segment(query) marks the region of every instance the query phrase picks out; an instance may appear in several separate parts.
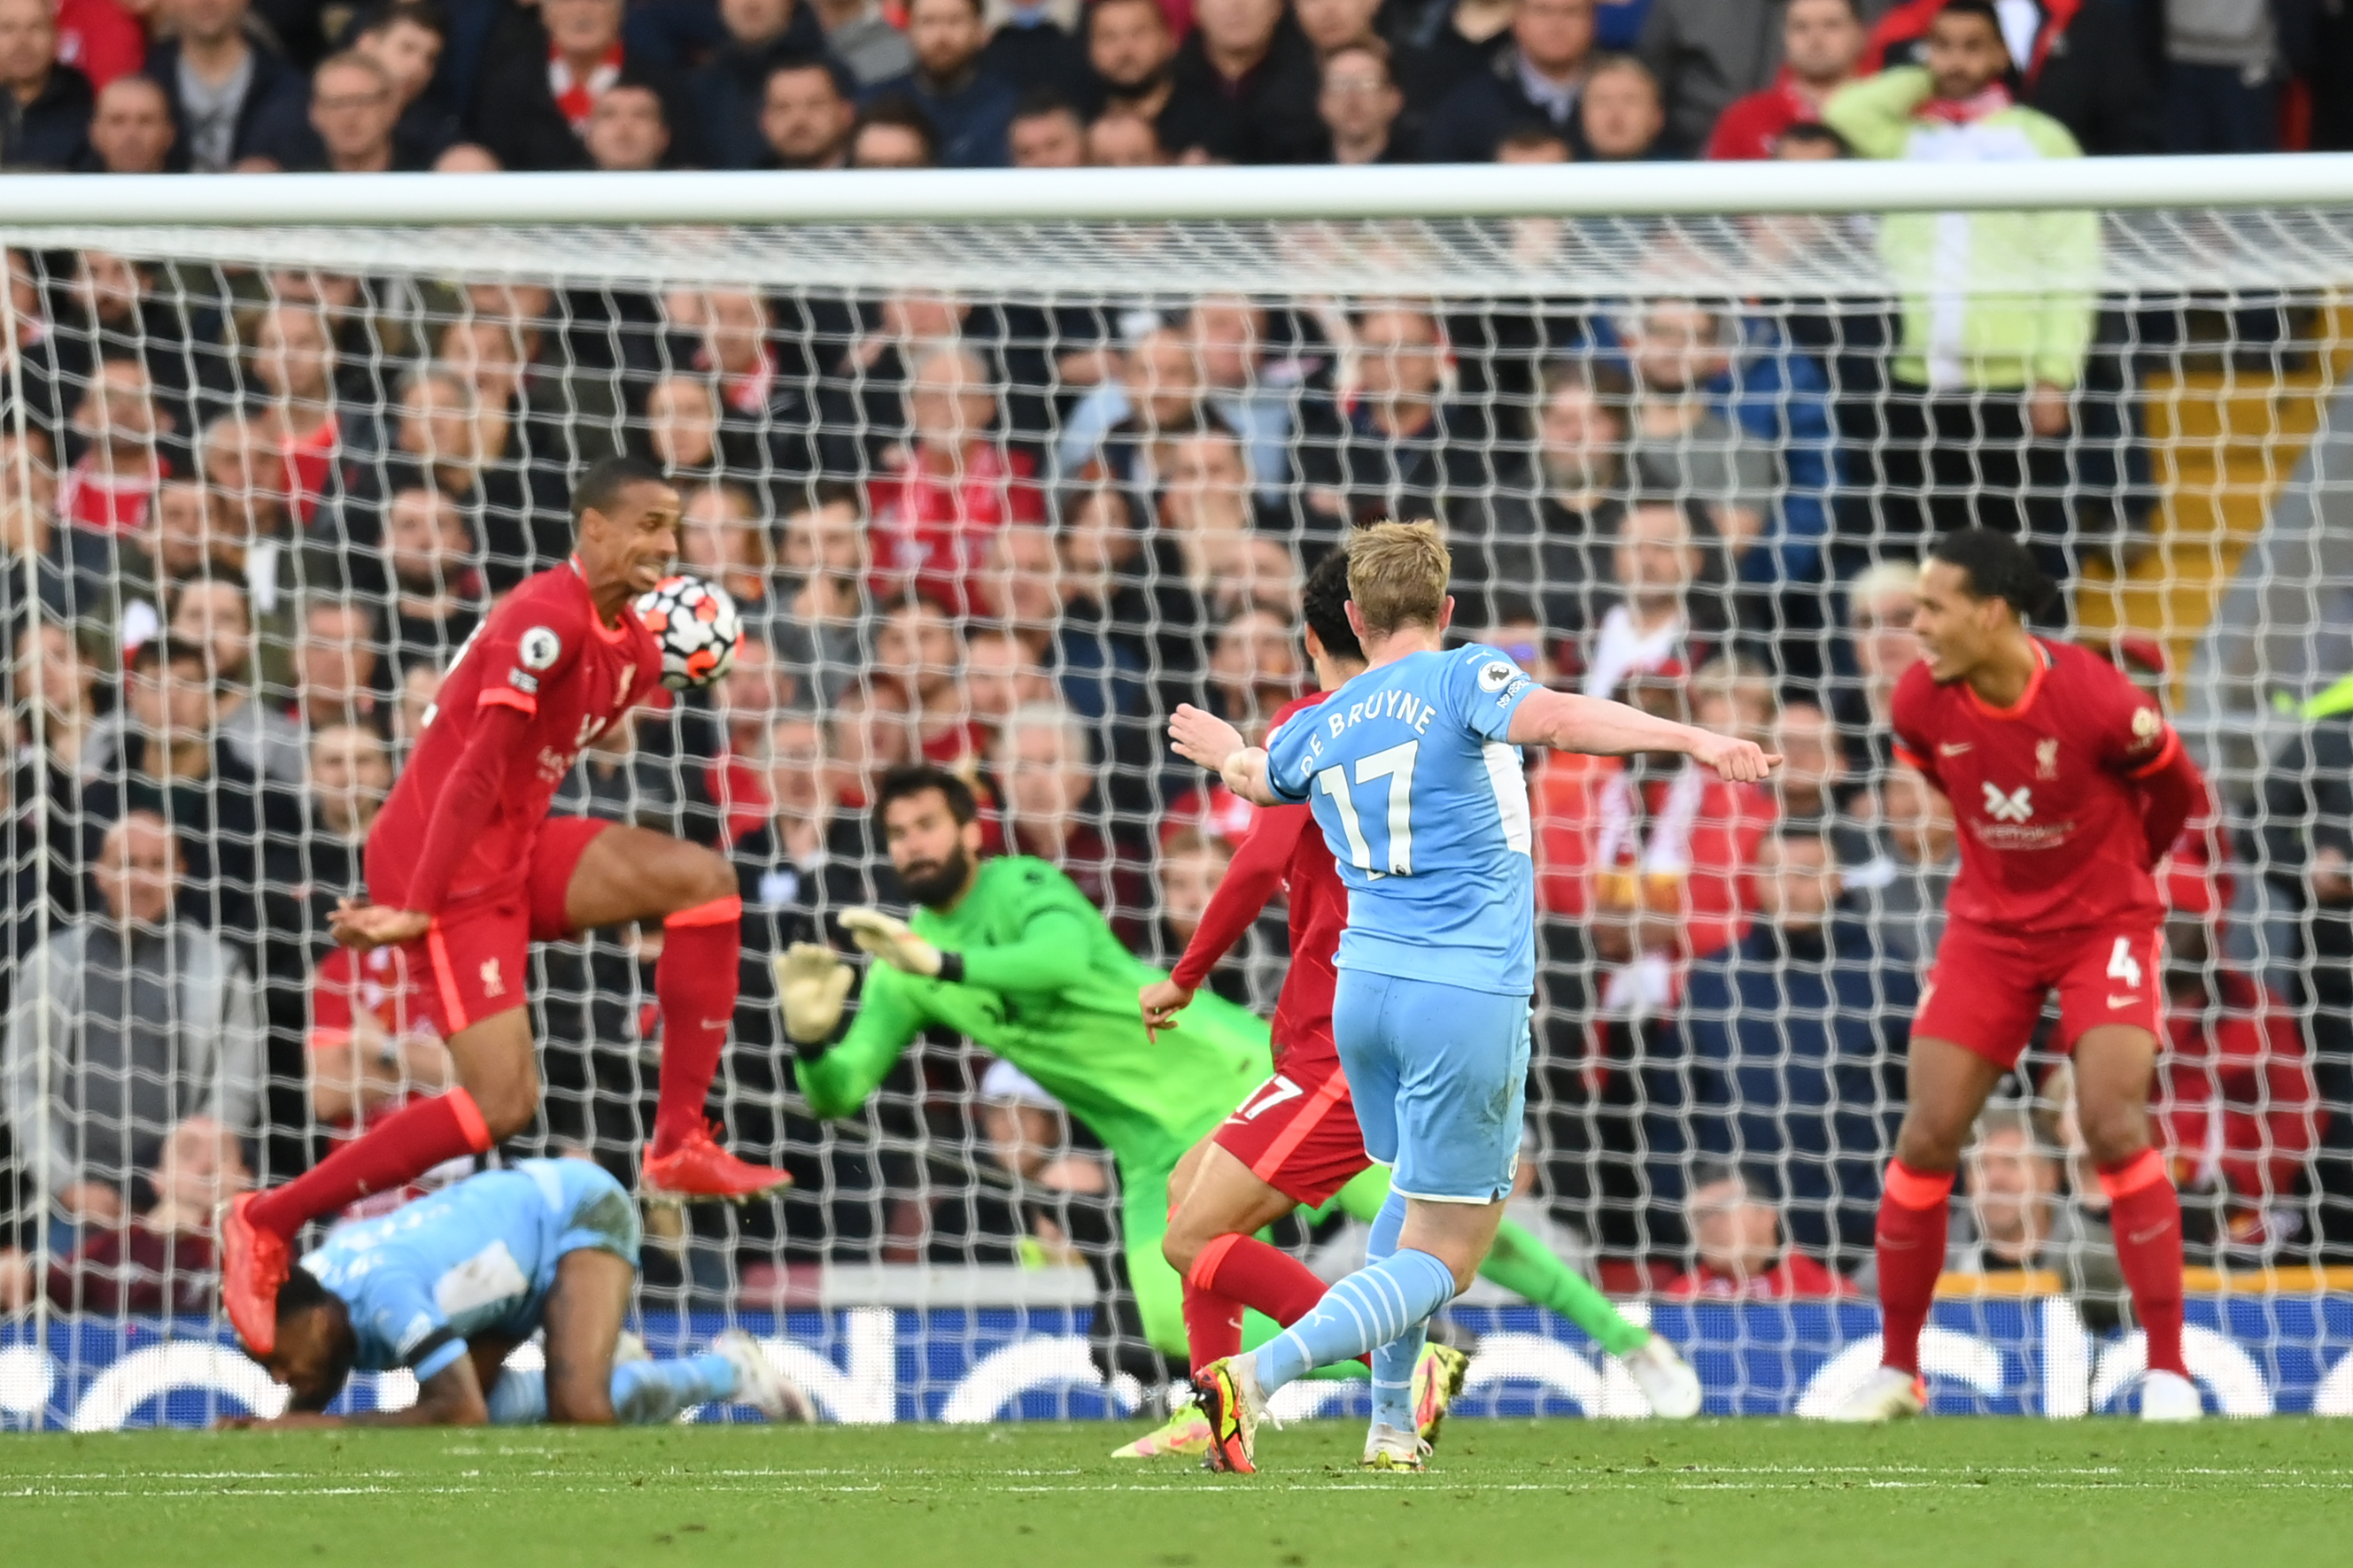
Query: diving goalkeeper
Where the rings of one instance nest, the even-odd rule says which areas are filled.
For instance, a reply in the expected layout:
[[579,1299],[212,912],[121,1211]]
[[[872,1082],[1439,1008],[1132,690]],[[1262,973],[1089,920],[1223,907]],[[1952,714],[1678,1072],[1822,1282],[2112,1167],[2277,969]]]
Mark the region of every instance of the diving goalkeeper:
[[[775,961],[786,1030],[804,1052],[795,1070],[811,1113],[828,1119],[854,1115],[914,1038],[931,1027],[960,1033],[1026,1073],[1093,1131],[1113,1154],[1121,1178],[1121,1240],[1145,1337],[1165,1356],[1187,1355],[1182,1283],[1161,1247],[1177,1163],[1272,1074],[1270,1028],[1251,1013],[1206,994],[1148,1038],[1135,998],[1166,976],[1123,948],[1102,916],[1057,868],[1030,858],[982,858],[975,798],[964,781],[937,767],[910,764],[885,773],[871,809],[893,865],[916,907],[912,925],[869,908],[844,912],[842,924],[879,962],[870,968],[857,1016],[839,1043],[816,1050],[838,1030],[855,972],[830,949],[801,942]],[[1628,1327],[1599,1295],[1524,1232],[1507,1223],[1486,1268],[1509,1257],[1504,1286],[1569,1316],[1597,1339],[1624,1334]],[[1360,1220],[1376,1216],[1388,1193],[1377,1169],[1342,1191],[1339,1205]]]

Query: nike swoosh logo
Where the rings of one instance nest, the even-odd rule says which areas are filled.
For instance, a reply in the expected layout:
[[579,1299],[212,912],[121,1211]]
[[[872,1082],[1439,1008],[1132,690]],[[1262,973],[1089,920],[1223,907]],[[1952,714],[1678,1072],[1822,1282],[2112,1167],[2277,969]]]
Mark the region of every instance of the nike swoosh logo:
[[2112,994],[2106,998],[2107,1005],[2111,1010],[2136,1005],[2141,1000],[2136,995],[2118,996]]
[[1940,743],[1937,750],[1939,757],[1955,757],[1968,752],[1973,749],[1973,743],[1969,742]]
[[2144,1231],[2129,1233],[2126,1238],[2128,1244],[2135,1247],[2143,1246],[2156,1239],[2166,1232],[2170,1227],[2168,1224],[2159,1224]]

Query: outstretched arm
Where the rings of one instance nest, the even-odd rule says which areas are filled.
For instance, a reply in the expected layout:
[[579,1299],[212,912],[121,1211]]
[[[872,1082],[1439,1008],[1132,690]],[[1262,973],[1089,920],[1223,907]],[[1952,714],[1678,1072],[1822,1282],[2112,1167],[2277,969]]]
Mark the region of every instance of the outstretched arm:
[[1666,752],[1688,755],[1729,783],[1761,782],[1782,759],[1752,742],[1655,717],[1621,702],[1546,689],[1532,692],[1514,710],[1505,739],[1514,745],[1542,744],[1559,751],[1597,755]]
[[1148,1035],[1173,1023],[1175,1014],[1187,1005],[1210,972],[1263,910],[1282,885],[1283,874],[1302,834],[1312,830],[1312,815],[1306,806],[1288,805],[1261,809],[1208,902],[1186,949],[1168,978],[1145,987],[1140,997]]

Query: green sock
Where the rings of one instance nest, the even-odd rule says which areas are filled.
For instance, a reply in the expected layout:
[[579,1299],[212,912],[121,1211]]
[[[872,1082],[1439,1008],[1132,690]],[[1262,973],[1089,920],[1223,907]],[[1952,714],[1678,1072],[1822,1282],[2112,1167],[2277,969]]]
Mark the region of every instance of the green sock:
[[1508,1219],[1502,1224],[1491,1251],[1479,1268],[1480,1274],[1515,1294],[1566,1317],[1613,1355],[1625,1355],[1639,1348],[1649,1337],[1649,1331],[1626,1320],[1598,1289],[1545,1248],[1530,1233]]

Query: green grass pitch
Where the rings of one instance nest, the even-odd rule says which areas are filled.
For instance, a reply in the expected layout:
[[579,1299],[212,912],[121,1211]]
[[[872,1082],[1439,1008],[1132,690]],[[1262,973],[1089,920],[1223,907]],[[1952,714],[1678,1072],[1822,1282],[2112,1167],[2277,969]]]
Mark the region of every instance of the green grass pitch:
[[1259,1477],[1211,1477],[1187,1464],[1142,1467],[1105,1458],[1129,1429],[1103,1424],[793,1429],[702,1427],[13,1436],[0,1442],[0,1561],[48,1568],[276,1563],[593,1568],[664,1563],[1038,1568],[1130,1563],[1154,1568],[1358,1568],[1435,1564],[1837,1565],[1841,1564],[2316,1564],[2353,1561],[2353,1423],[2287,1418],[2149,1429],[2129,1422],[1946,1418],[1870,1431],[1762,1419],[1694,1424],[1466,1420],[1451,1427],[1434,1468],[1422,1476],[1370,1476],[1354,1468],[1360,1427],[1324,1422],[1264,1434]]

